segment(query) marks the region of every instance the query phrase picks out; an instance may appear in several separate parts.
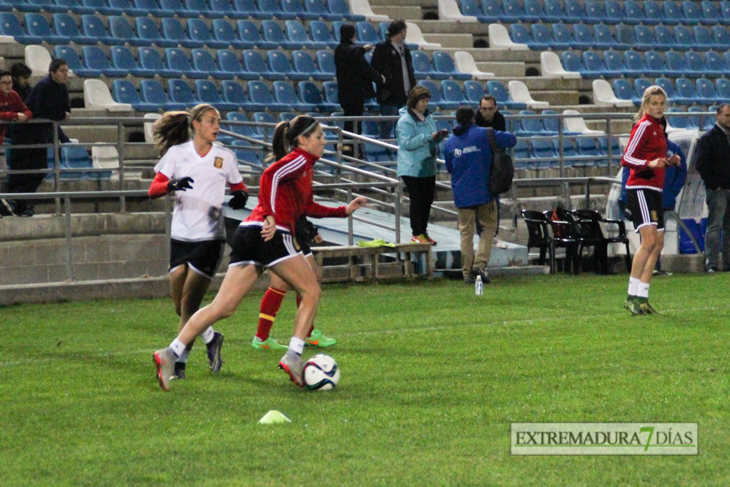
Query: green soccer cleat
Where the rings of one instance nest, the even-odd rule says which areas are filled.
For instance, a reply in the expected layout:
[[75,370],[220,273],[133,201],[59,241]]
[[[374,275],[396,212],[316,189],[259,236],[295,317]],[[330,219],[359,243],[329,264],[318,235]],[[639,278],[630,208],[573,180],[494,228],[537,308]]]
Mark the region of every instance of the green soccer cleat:
[[321,331],[317,329],[313,329],[311,336],[305,339],[305,345],[309,346],[313,346],[321,348],[325,348],[333,346],[336,344],[336,339],[326,337],[322,335]]
[[658,314],[654,308],[649,304],[648,299],[649,298],[637,298],[640,308],[645,312],[643,313],[647,315],[654,314]]
[[646,315],[645,311],[641,307],[637,297],[633,296],[629,296],[624,303],[624,308],[630,311],[634,315]]
[[259,341],[255,336],[251,345],[253,349],[262,350],[287,350],[288,348],[287,346],[277,343],[274,339],[270,337],[264,341]]

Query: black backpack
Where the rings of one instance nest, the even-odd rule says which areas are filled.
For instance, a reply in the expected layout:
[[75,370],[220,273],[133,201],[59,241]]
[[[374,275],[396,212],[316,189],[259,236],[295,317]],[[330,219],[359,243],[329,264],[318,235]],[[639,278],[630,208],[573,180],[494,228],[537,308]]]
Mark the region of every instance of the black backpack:
[[507,154],[505,150],[498,145],[492,128],[487,128],[488,137],[492,150],[492,160],[491,173],[488,185],[488,189],[492,195],[498,195],[510,191],[514,175],[514,165],[511,156]]

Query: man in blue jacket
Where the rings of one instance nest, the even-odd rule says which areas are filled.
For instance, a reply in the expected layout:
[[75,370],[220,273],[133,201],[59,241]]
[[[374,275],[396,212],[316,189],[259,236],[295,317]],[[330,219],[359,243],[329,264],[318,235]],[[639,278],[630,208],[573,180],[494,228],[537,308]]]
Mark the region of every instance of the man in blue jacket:
[[[453,130],[454,134],[445,143],[445,158],[447,171],[452,175],[452,189],[458,214],[457,221],[461,239],[461,258],[464,283],[473,284],[475,276],[480,276],[484,284],[490,282],[487,272],[487,265],[491,255],[492,241],[498,223],[497,219],[496,196],[489,193],[488,186],[492,163],[492,152],[487,129],[475,125],[475,112],[471,107],[463,106],[456,111],[457,126]],[[516,144],[516,137],[508,132],[494,131],[497,144],[504,149],[512,147]],[[473,242],[477,220],[482,229],[475,257]]]

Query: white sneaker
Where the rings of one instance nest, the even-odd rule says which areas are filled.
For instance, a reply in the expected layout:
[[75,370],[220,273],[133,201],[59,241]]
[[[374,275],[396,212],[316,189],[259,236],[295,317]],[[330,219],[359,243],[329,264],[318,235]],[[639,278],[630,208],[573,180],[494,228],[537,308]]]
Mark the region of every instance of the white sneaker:
[[508,247],[506,243],[502,241],[496,236],[493,239],[493,245],[494,247],[506,249]]

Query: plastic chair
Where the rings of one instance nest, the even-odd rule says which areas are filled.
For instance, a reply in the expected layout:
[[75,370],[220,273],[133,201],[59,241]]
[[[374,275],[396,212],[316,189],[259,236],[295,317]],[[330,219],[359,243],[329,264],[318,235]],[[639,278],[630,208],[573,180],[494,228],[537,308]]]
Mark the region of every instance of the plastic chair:
[[[724,69],[713,71],[707,68],[704,58],[698,52],[692,51],[685,52],[685,58],[688,67],[691,73],[696,73],[695,76],[703,76],[718,77],[726,75]],[[688,72],[687,76],[692,76]]]
[[[276,124],[276,120],[274,118],[270,113],[262,112],[257,112],[253,114],[253,121],[258,124]],[[261,125],[259,129],[266,140],[271,140],[273,135],[274,130],[275,126],[267,126]]]
[[605,76],[609,77],[622,76],[640,76],[641,73],[632,72],[625,64],[622,55],[613,49],[608,51],[604,51],[603,56],[604,64],[606,71]]
[[222,111],[227,111],[238,110],[238,104],[223,101],[215,85],[210,80],[195,80],[195,90],[197,99],[202,103],[207,103]]
[[538,0],[523,0],[523,8],[527,19],[528,18],[534,19],[535,22],[539,21],[546,22],[559,22],[563,17],[556,17],[547,15],[546,11]]
[[595,78],[604,76],[608,77],[616,73],[609,73],[600,57],[596,52],[590,51],[585,51],[583,54],[583,64],[587,72],[590,73],[590,76],[584,74],[584,77],[591,77]]
[[458,107],[467,103],[467,101],[459,85],[456,81],[450,80],[443,80],[441,83],[441,93],[444,101],[454,106]]
[[332,52],[326,51],[317,51],[316,56],[319,69],[321,72],[334,76],[336,72],[336,69],[334,61],[334,56]]
[[179,43],[172,39],[163,38],[163,37],[159,30],[155,21],[149,17],[137,17],[135,20],[136,31],[140,39],[144,40],[146,45],[154,44],[160,47],[176,47]]
[[518,110],[527,108],[526,103],[517,102],[511,99],[507,91],[507,90],[501,82],[495,80],[487,81],[487,88],[490,94],[495,97],[496,102],[507,108]]
[[[312,15],[314,20],[321,18],[322,19],[329,21],[337,20],[341,18],[340,16],[336,14],[330,13],[325,4],[323,0],[305,0],[304,5],[306,12],[310,15]],[[311,23],[310,28],[311,30]]]
[[106,110],[115,112],[124,111],[130,111],[134,109],[130,104],[123,104],[115,102],[112,97],[108,87],[103,81],[95,79],[89,79],[84,81],[84,96],[85,108],[100,110]]
[[534,100],[531,95],[528,88],[524,82],[517,80],[513,80],[508,83],[508,90],[511,98],[514,102],[524,104],[529,108],[547,108],[550,104],[547,102]]
[[[339,43],[331,35],[328,25],[321,21],[310,21],[309,27],[313,43],[325,45],[330,48],[336,48]],[[319,0],[311,0],[315,2]]]
[[191,58],[194,69],[202,73],[206,73],[216,79],[233,79],[236,74],[226,71],[220,70],[217,65],[210,52],[204,49],[193,49],[191,52]]
[[696,49],[717,49],[718,47],[713,37],[711,31],[707,27],[701,26],[693,26],[694,41],[693,48]]
[[[164,17],[168,16],[171,17],[174,15],[174,11],[163,9],[159,7],[155,0],[134,0],[134,6],[137,12],[144,12],[143,16],[144,15],[152,15],[156,17]],[[76,0],[69,0],[74,1]]]
[[156,112],[160,109],[160,105],[156,104],[143,102],[140,98],[139,94],[133,84],[127,80],[117,79],[112,81],[112,90],[113,98],[117,103],[128,104],[132,106],[136,110],[146,112]]
[[165,48],[165,58],[167,66],[171,70],[179,71],[189,78],[194,79],[205,79],[208,77],[208,73],[199,71],[192,66],[187,56],[183,50],[176,48]]
[[654,27],[654,37],[652,49],[663,51],[679,48],[684,48],[677,45],[673,32],[665,25],[658,25]]
[[675,113],[680,113],[684,111],[679,108],[675,107],[669,107],[666,112],[667,124],[668,122],[667,132],[679,130],[684,130],[688,129],[688,118],[675,115],[669,115]]
[[634,90],[637,98],[642,99],[643,95],[645,91],[648,87],[653,85],[654,83],[649,80],[645,78],[637,78],[634,82]]
[[245,50],[243,53],[243,61],[247,72],[258,74],[259,77],[269,80],[284,79],[286,76],[282,74],[272,72],[267,65],[262,55],[258,51],[252,50]]
[[541,48],[532,38],[531,34],[524,25],[520,24],[511,24],[509,27],[509,36],[512,42],[516,44],[522,44],[528,46],[529,49],[539,49]]
[[299,98],[303,103],[312,104],[318,107],[322,111],[336,111],[339,107],[339,105],[327,103],[323,100],[322,95],[317,87],[314,83],[307,81],[299,83],[297,87]]
[[332,79],[332,76],[328,73],[324,73],[317,68],[313,59],[310,54],[304,51],[299,50],[292,52],[293,72],[302,77],[293,79],[306,79],[311,78],[317,80],[323,80],[321,81]]
[[92,38],[107,45],[113,45],[123,41],[114,37],[109,35],[105,26],[100,18],[94,15],[81,15],[81,23],[83,35],[87,37]]
[[119,16],[111,16],[109,19],[109,29],[112,37],[119,39],[119,42],[127,43],[132,46],[147,46],[151,44],[148,41],[140,38],[135,34],[130,23],[125,17]]
[[[623,244],[626,249],[625,261],[626,269],[630,269],[632,261],[629,244],[629,240],[626,233],[625,224],[622,220],[611,220],[603,218],[597,211],[586,209],[579,209],[572,212],[582,221],[582,228],[586,230],[588,238],[594,241],[594,264],[597,271],[601,274],[608,274],[610,269],[608,258],[608,245],[616,243]],[[615,226],[617,235],[613,237],[606,237],[603,232],[601,224]]]
[[566,17],[566,22],[582,22],[588,20],[588,16],[582,3],[578,0],[564,0],[564,9]]
[[66,61],[69,69],[75,74],[82,77],[97,78],[101,76],[101,72],[99,70],[87,68],[82,64],[77,52],[73,48],[65,46],[54,46],[54,53],[55,57]]
[[197,12],[189,10],[178,0],[159,0],[160,6],[163,9],[168,11],[173,12],[173,14],[183,18],[187,18],[194,17],[198,15],[205,13],[203,12]]
[[478,21],[486,23],[490,20],[482,11],[477,0],[459,0],[460,11],[463,15],[477,18]]
[[226,44],[224,47],[230,47],[238,49],[249,49],[254,47],[254,43],[241,40],[237,35],[232,25],[227,20],[219,19],[214,19],[212,22],[212,27],[211,32],[216,41]]
[[[677,76],[698,76],[702,73],[691,73],[691,70],[687,64],[685,56],[675,51],[670,51],[666,53],[666,63],[670,72],[677,73]],[[670,76],[667,72],[660,76]]]
[[305,103],[299,100],[293,87],[289,82],[283,81],[274,81],[272,89],[273,89],[273,96],[276,102],[282,105],[287,106],[298,112],[316,111],[317,105]]
[[613,90],[616,97],[620,100],[627,100],[632,102],[636,106],[640,106],[640,99],[636,98],[635,95],[634,90],[629,81],[625,79],[617,79],[613,81]]
[[435,72],[444,74],[454,79],[461,80],[468,80],[472,78],[472,75],[468,73],[462,73],[457,70],[451,57],[447,52],[441,51],[435,51],[433,54],[433,63]]
[[285,105],[275,102],[268,87],[263,81],[247,81],[247,89],[249,96],[252,105],[250,109],[262,111],[268,109],[275,111],[285,111],[289,108]]
[[281,0],[281,5],[282,11],[287,12],[294,13],[298,18],[306,20],[316,20],[321,17],[315,13],[310,13],[304,6],[300,0]]
[[653,0],[645,0],[643,4],[645,15],[648,23],[655,24],[662,24],[667,23],[665,15],[662,6],[657,2]]
[[[262,138],[261,134],[255,126],[251,125],[228,125],[223,122],[221,124],[225,130],[228,130],[242,136],[258,139]],[[225,115],[225,120],[235,122],[249,122],[248,118],[245,114],[238,112],[230,112]],[[231,136],[230,141],[234,140]]]
[[178,20],[174,18],[163,18],[161,21],[163,35],[166,40],[174,41],[177,45],[181,45],[188,48],[200,48],[205,47],[205,42],[193,39],[186,33],[184,28]]
[[511,38],[505,26],[493,23],[488,25],[488,32],[491,48],[495,49],[512,50],[529,50],[528,44],[519,43],[515,43]]
[[327,0],[328,9],[332,14],[337,15],[349,21],[363,21],[367,18],[363,15],[355,14],[351,12],[346,0]]
[[722,14],[715,1],[706,0],[701,2],[701,7],[703,15],[708,24],[710,25],[719,23],[725,25],[730,24],[730,19],[725,19]]
[[270,19],[274,17],[271,12],[265,12],[261,11],[254,0],[233,0],[234,11],[243,16],[243,18],[251,17],[255,19]]
[[[635,51],[626,51],[624,54],[624,63],[627,69],[626,75],[627,77],[654,76],[661,76],[665,72],[649,68],[644,58],[649,58],[648,52],[643,56],[639,53]],[[656,51],[652,51],[658,56],[660,61],[661,58]]]
[[428,106],[429,110],[434,111],[437,109],[456,109],[451,105],[442,100],[442,96],[439,88],[433,81],[429,80],[421,80],[417,82],[417,84],[426,88],[427,88],[431,96]]
[[143,69],[151,70],[163,77],[170,78],[180,78],[184,72],[176,69],[171,69],[166,67],[160,54],[156,49],[148,47],[140,47],[138,51],[139,62]]
[[231,50],[223,49],[216,52],[219,70],[244,80],[254,79],[258,79],[259,77],[258,73],[252,73],[244,69],[241,64],[235,53]]
[[380,39],[376,30],[374,26],[369,22],[365,21],[361,21],[356,24],[357,37],[359,42],[366,44],[370,44],[374,45],[380,42]]
[[544,21],[549,22],[568,22],[567,17],[559,0],[544,0],[545,8],[545,14]]
[[718,94],[722,99],[726,100],[730,99],[730,80],[723,78],[718,78],[715,83],[716,83],[716,90]]
[[109,8],[117,11],[110,14],[119,16],[125,14],[133,16],[146,15],[146,13],[138,9],[134,6],[130,0],[108,0]]
[[306,80],[310,77],[308,73],[303,73],[293,70],[291,65],[288,59],[284,53],[280,51],[268,51],[267,54],[268,64],[272,72],[282,75],[291,80]]
[[679,95],[675,90],[674,85],[671,80],[663,77],[655,79],[655,84],[661,87],[665,92],[667,94],[668,102],[681,105],[685,105],[692,104],[693,102]]
[[694,37],[694,33],[687,27],[683,25],[678,25],[674,27],[675,42],[677,49],[688,50],[693,48],[696,43],[696,39]]
[[135,76],[144,77],[152,77],[156,74],[153,70],[145,69],[139,66],[134,56],[128,48],[124,46],[113,46],[110,48],[111,60],[112,66],[119,69],[122,69]]
[[[634,31],[636,39],[636,45],[628,47],[632,48],[646,50],[650,49],[665,50],[670,48],[674,43],[674,41],[669,30],[665,26],[661,25],[655,26],[653,34],[649,26],[639,25],[634,26]],[[666,31],[666,35],[662,34]]]
[[140,81],[140,98],[146,103],[168,110],[184,110],[187,106],[182,103],[173,102],[168,96],[164,88],[157,80],[151,79],[146,79]]
[[[609,27],[603,24],[597,24],[593,26],[593,36],[596,43],[594,48],[625,50],[631,48],[633,45],[626,44],[615,38]],[[620,26],[616,27],[617,32],[621,31]]]
[[[235,20],[248,18],[250,16],[254,18],[259,18],[255,16],[262,13],[254,6],[247,10],[245,9],[238,10],[232,6],[230,0],[210,0],[210,10],[215,13],[215,16],[222,15]],[[251,0],[249,0],[251,4],[255,3]]]
[[564,123],[564,133],[572,133],[584,135],[603,135],[604,131],[588,129],[586,125],[585,120],[581,117],[579,111],[568,109],[563,111],[563,115],[572,115],[563,119]]
[[473,80],[469,80],[464,82],[464,89],[465,97],[468,103],[476,104],[480,103],[481,98],[485,93],[483,86],[478,82]]
[[200,100],[194,95],[192,90],[186,81],[181,80],[167,80],[168,89],[168,93],[172,101],[177,103],[181,103],[188,107],[194,106],[200,103]]
[[427,54],[422,51],[415,51],[411,53],[412,55],[412,65],[416,79],[424,79],[428,78],[437,79],[440,77],[440,79],[448,79],[449,75],[442,73],[436,73],[433,68]]
[[197,14],[209,19],[222,18],[227,15],[226,12],[220,11],[216,9],[211,8],[205,0],[184,0],[184,7],[187,11],[197,13]]
[[674,2],[675,1],[665,0],[663,3],[663,9],[665,17],[664,23],[670,25],[678,25],[686,23],[687,21],[681,8],[681,6]]
[[645,13],[641,3],[634,0],[624,0],[623,4],[624,10],[624,23],[635,24],[641,23],[646,24],[656,24],[657,22],[652,19],[648,19]]
[[552,35],[556,46],[564,46],[563,49],[588,49],[594,47],[592,45],[575,40],[571,31],[567,24],[557,23],[552,25]]
[[94,44],[98,41],[93,38],[83,35],[79,30],[73,17],[68,14],[55,13],[57,14],[53,14],[53,28],[56,36],[67,39],[65,42],[73,41],[78,44],[84,44],[89,45]]
[[98,46],[83,46],[82,50],[84,59],[84,63],[87,68],[93,70],[97,70],[108,77],[125,77],[129,73],[125,70],[112,67],[105,53]]
[[586,13],[586,17],[587,21],[591,23],[597,23],[614,24],[618,22],[611,18],[607,16],[604,6],[604,2],[601,2],[593,0],[585,0],[585,4],[584,6]]
[[237,20],[237,26],[240,39],[244,42],[253,46],[255,46],[261,49],[275,49],[280,45],[276,42],[263,39],[257,25],[249,20]]
[[206,46],[212,48],[228,48],[230,44],[226,41],[221,41],[214,38],[206,23],[201,19],[187,19],[187,29],[191,40],[201,42]]
[[719,48],[723,50],[727,50],[730,46],[730,36],[724,26],[713,26],[712,31],[713,39]]
[[[513,131],[516,136],[521,137],[527,137],[544,135],[542,126],[539,119],[535,118],[518,118],[514,120],[514,127]],[[527,116],[536,115],[533,110],[521,110],[518,115]]]
[[705,78],[700,78],[695,81],[696,86],[696,90],[697,96],[703,100],[701,103],[709,105],[715,103],[719,103],[723,101],[719,96],[715,89],[713,82]]
[[681,5],[682,11],[685,19],[683,23],[687,24],[691,24],[706,23],[712,24],[716,23],[705,18],[698,5],[694,2],[687,1],[683,1]]
[[64,44],[68,42],[68,39],[59,35],[54,35],[47,20],[43,15],[36,13],[25,13],[25,24],[29,35],[40,38],[49,43],[55,44],[62,43]]
[[672,70],[667,66],[665,61],[659,52],[653,50],[645,52],[645,62],[646,68],[645,75],[654,77],[661,76],[677,77],[682,75],[682,72]]
[[291,43],[295,45],[294,47],[305,47],[313,49],[323,49],[327,47],[327,44],[323,42],[316,42],[312,40],[307,32],[307,30],[301,22],[297,21],[286,21],[286,35]]
[[535,22],[539,21],[539,19],[528,16],[523,10],[519,3],[515,0],[503,0],[502,3],[503,20],[507,22],[518,22],[520,21]]
[[92,7],[87,7],[82,4],[84,3],[77,0],[54,0],[55,6],[65,8],[67,12],[71,12],[75,14],[92,14],[96,12],[96,8]]
[[283,31],[277,22],[269,20],[263,20],[261,26],[262,34],[265,40],[276,45],[286,49],[294,49],[300,47],[299,43],[287,40],[284,35]]
[[248,99],[241,84],[235,81],[225,80],[221,82],[221,91],[223,99],[227,102],[234,103],[240,107],[249,110],[253,109],[254,107]]

